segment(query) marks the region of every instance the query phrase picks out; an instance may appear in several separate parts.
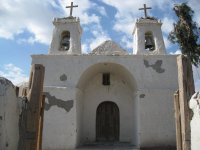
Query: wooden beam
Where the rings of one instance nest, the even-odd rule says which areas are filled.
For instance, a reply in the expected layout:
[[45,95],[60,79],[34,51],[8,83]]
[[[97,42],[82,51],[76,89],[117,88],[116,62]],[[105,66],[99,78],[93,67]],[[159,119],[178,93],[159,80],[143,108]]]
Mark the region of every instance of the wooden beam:
[[25,96],[23,101],[22,99],[22,111],[20,115],[19,124],[19,132],[20,138],[19,136],[18,150],[41,150],[42,148],[42,139],[43,123],[44,113],[45,97],[43,94],[43,86],[45,69],[43,65],[38,64],[34,64],[31,69],[28,88],[24,88],[22,94],[24,96]]
[[176,140],[177,146],[176,144],[177,150],[182,150],[182,143],[181,128],[181,117],[180,110],[179,95],[179,91],[176,91],[174,95],[174,100],[175,114],[176,130]]
[[179,93],[180,110],[181,116],[181,122],[182,140],[182,149],[185,150],[190,150],[191,148],[191,140],[190,136],[191,132],[190,127],[190,122],[192,114],[191,110],[189,108],[189,104],[188,104],[191,97],[194,93],[195,92],[194,85],[193,75],[191,62],[190,62],[188,58],[183,55],[179,55],[177,59],[178,67],[178,75]]
[[42,150],[42,142],[43,128],[44,114],[45,100],[45,95],[43,95],[42,104],[40,117],[40,121],[39,125],[40,125],[39,129],[38,133],[39,131],[38,139],[39,137],[38,141],[38,145],[37,149],[40,150]]

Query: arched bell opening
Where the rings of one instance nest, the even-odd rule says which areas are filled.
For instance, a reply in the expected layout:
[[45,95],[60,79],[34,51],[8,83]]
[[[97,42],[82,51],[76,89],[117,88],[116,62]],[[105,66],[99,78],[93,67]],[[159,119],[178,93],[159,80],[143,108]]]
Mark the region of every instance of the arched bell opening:
[[154,38],[152,32],[149,31],[145,33],[145,50],[150,51],[154,51],[155,49],[155,45]]
[[64,31],[61,36],[61,38],[60,49],[64,51],[68,51],[70,47],[70,32],[68,31]]

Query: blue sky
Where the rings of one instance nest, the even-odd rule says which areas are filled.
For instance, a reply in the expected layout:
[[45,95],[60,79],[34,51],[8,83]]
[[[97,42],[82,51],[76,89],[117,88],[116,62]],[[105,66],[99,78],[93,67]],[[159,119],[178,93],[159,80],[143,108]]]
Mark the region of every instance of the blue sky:
[[[71,3],[71,0],[14,0],[0,0],[1,5],[0,10],[0,53],[1,51],[0,60],[0,75],[10,79],[15,84],[17,84],[28,79],[31,61],[31,54],[47,54],[51,40],[53,27],[52,23],[53,17],[64,17],[69,16],[69,9],[64,8]],[[142,8],[144,3],[153,8],[152,10],[148,11],[149,16],[153,16],[161,20],[163,23],[162,29],[167,50],[169,54],[181,53],[176,45],[172,45],[167,39],[168,33],[173,29],[173,22],[175,22],[176,18],[172,9],[175,3],[186,2],[186,0],[138,0],[140,1],[132,0],[73,0],[74,4],[80,5],[73,10],[73,16],[79,17],[81,21],[81,25],[83,29],[82,42],[82,50],[87,53],[106,40],[110,39],[116,42],[130,53],[132,53],[133,41],[132,33],[134,26],[135,20],[140,17],[144,16],[144,12],[137,9]],[[189,0],[188,2],[195,12],[194,20],[200,24],[200,18],[196,15],[200,13],[200,4],[199,0]],[[194,69],[195,80],[197,87],[200,87],[200,79],[197,69]]]

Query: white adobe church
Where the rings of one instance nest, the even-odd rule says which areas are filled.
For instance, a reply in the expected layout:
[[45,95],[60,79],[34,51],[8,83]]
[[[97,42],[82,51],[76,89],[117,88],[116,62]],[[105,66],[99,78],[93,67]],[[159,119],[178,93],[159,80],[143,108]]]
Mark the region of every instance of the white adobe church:
[[[134,43],[133,48],[137,54],[130,54],[112,41],[106,41],[93,50],[90,54],[83,54],[81,48],[81,38],[82,30],[79,18],[73,17],[72,14],[66,18],[55,18],[53,22],[54,26],[53,36],[48,55],[32,55],[32,64],[43,64],[45,67],[44,89],[46,97],[44,117],[43,140],[43,150],[68,150],[85,145],[94,145],[100,143],[121,143],[138,147],[161,147],[165,148],[169,146],[175,147],[176,143],[176,139],[173,98],[173,94],[178,88],[177,56],[167,54],[164,43],[161,28],[162,23],[155,18],[147,17],[145,12],[145,18],[138,19],[133,30]],[[144,10],[148,9],[145,4]],[[73,2],[70,8],[73,9]]]

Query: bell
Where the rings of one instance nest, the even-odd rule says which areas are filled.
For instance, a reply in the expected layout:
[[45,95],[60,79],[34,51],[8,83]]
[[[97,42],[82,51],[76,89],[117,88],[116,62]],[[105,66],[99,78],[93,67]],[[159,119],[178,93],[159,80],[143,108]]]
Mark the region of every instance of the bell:
[[145,37],[145,49],[148,49],[153,50],[154,46],[154,45],[152,41],[151,37],[147,37],[149,36]]
[[67,37],[63,38],[63,40],[61,42],[61,46],[62,46],[64,50],[69,50],[70,42],[69,43],[69,38],[65,38]]

